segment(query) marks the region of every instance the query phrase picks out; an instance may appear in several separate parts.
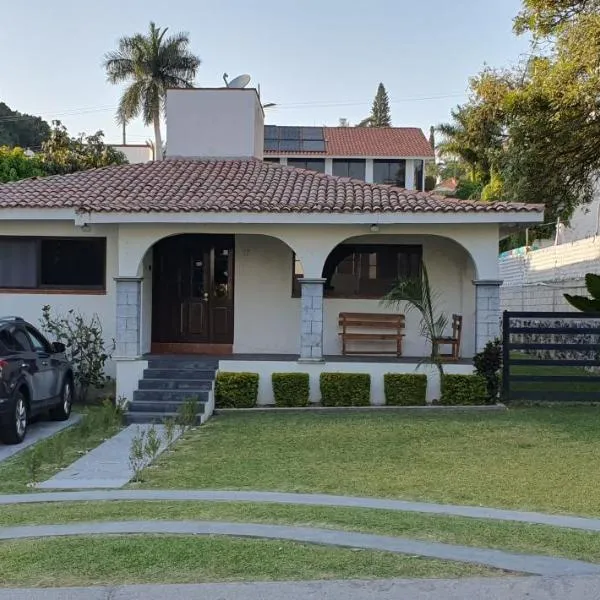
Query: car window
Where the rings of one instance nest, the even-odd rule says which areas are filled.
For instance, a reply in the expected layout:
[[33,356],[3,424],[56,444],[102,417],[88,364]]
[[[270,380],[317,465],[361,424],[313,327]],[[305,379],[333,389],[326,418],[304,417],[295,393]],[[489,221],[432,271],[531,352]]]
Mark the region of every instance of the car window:
[[49,353],[52,351],[49,343],[41,334],[31,327],[27,325],[26,332],[32,346],[35,352],[45,352]]
[[31,351],[31,345],[28,337],[23,330],[19,329],[14,329],[11,333],[18,345],[22,350],[20,351]]
[[0,344],[9,351],[14,352],[21,352],[26,351],[26,348],[6,329],[0,331]]

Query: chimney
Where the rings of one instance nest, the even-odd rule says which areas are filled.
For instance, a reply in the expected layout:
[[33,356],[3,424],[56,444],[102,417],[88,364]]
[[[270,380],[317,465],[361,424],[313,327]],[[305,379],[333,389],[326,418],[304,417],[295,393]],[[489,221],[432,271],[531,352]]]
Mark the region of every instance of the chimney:
[[212,158],[216,159],[253,158],[262,159],[264,142],[264,114],[257,90],[249,88],[203,88],[201,89],[171,89],[167,91],[166,116],[168,157]]

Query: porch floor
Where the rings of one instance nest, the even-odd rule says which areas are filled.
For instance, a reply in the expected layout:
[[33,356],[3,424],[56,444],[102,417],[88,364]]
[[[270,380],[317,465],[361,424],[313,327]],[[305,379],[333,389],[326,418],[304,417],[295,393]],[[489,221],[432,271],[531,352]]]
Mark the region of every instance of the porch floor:
[[[197,359],[248,361],[278,361],[282,362],[299,360],[299,354],[273,354],[251,353],[236,353],[220,355],[212,354],[155,354],[149,353],[142,356],[146,360],[159,358],[163,360],[171,359],[176,360],[187,359],[191,360]],[[400,357],[381,355],[352,355],[348,356],[334,355],[325,355],[323,358],[324,362],[351,363],[386,363],[409,364],[417,364],[423,361],[423,357],[416,357],[404,356]],[[461,358],[456,361],[448,361],[444,364],[451,364],[468,365],[472,364],[472,358]]]

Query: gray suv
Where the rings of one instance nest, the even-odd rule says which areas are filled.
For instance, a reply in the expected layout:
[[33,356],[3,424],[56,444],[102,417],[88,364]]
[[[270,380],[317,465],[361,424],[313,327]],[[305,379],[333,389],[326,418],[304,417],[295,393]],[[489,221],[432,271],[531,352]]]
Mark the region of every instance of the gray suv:
[[70,415],[74,392],[74,384],[72,367],[65,357],[65,345],[59,342],[51,343],[34,327],[19,317],[0,317],[0,440],[8,444],[18,444],[24,439],[29,421],[33,417],[48,412],[53,420],[67,420]]

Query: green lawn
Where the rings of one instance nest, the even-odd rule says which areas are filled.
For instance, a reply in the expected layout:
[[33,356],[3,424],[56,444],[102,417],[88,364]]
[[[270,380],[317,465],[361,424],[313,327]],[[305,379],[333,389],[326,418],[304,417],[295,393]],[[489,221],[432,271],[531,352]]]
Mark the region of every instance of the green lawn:
[[79,458],[86,452],[96,447],[106,439],[116,434],[120,430],[119,416],[108,406],[85,408],[82,422],[63,431],[50,438],[40,442],[0,464],[0,493],[17,493],[33,491],[30,485],[33,481],[39,482],[47,480],[59,471]]
[[435,414],[348,413],[344,414],[231,414],[215,417],[203,427],[191,432],[155,465],[143,471],[143,488],[238,489],[333,493],[360,496],[418,499],[439,502],[502,507],[593,515],[600,515],[600,477],[596,476],[600,462],[600,409],[593,406],[519,409],[493,413]]
[[196,520],[242,522],[295,525],[373,533],[424,540],[534,554],[549,555],[600,563],[600,533],[595,533],[519,523],[368,509],[282,505],[272,504],[192,502],[130,502],[92,502],[3,506],[0,515],[0,526],[83,522],[109,520]]
[[0,586],[45,587],[149,583],[190,583],[210,581],[294,580],[345,578],[446,577],[497,575],[503,572],[477,566],[381,552],[325,547],[280,541],[194,536],[106,536],[100,537],[64,538],[0,542]]

